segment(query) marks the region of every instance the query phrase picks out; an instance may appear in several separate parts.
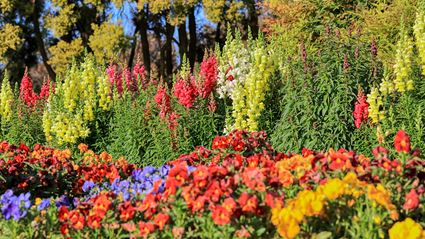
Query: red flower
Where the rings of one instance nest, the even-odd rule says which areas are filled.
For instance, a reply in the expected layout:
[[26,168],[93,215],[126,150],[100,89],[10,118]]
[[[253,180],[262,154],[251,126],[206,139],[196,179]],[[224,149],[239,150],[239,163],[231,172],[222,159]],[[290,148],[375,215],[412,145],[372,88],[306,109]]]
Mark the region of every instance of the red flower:
[[160,114],[159,114],[161,119],[164,120],[166,119],[166,115],[170,112],[171,108],[171,105],[170,98],[165,87],[161,85],[161,86],[158,87],[157,92],[155,96],[155,101],[160,109]]
[[173,178],[178,182],[176,186],[179,186],[183,184],[188,178],[188,174],[187,167],[182,164],[176,166],[169,171],[168,178]]
[[145,237],[143,238],[147,238],[147,236],[155,230],[154,225],[150,222],[146,222],[140,221],[139,224],[140,236]]
[[69,215],[69,211],[67,207],[65,206],[61,206],[58,213],[59,213],[59,217],[58,217],[60,222],[64,222],[64,221],[68,220]]
[[193,177],[193,178],[195,182],[204,180],[208,179],[210,175],[209,174],[208,168],[205,166],[198,166],[194,172],[192,173]]
[[220,187],[219,182],[213,180],[208,188],[209,189],[205,192],[205,196],[211,200],[213,202],[218,202],[220,198],[223,193],[223,192]]
[[159,227],[160,230],[162,230],[170,218],[170,216],[166,214],[161,213],[157,214],[154,218],[154,221],[155,225]]
[[31,79],[28,75],[28,72],[26,68],[25,71],[23,78],[21,82],[20,89],[20,97],[23,101],[28,107],[34,106],[37,102],[38,98],[37,94],[33,91],[33,84]]
[[132,205],[130,201],[127,201],[119,205],[120,215],[120,219],[124,221],[131,220],[133,217],[135,213],[135,209]]
[[417,208],[419,204],[419,197],[415,189],[412,189],[407,195],[406,193],[405,201],[405,205],[404,203],[403,208],[407,210],[411,210]]
[[251,197],[250,197],[242,207],[242,211],[244,212],[248,212],[255,213],[256,210],[258,205],[258,200],[256,196],[255,195]]
[[193,105],[195,101],[197,96],[197,92],[196,88],[194,84],[194,79],[192,76],[191,79],[188,81],[182,78],[178,79],[174,86],[174,94],[178,99],[179,104],[187,108],[191,108]]
[[75,210],[72,210],[69,215],[69,219],[71,223],[71,225],[75,230],[79,230],[84,228],[84,225],[85,221],[84,217],[79,211]]
[[387,157],[388,153],[388,150],[385,148],[381,146],[379,146],[375,148],[372,151],[372,152],[376,159],[377,157],[378,159],[380,158]]
[[63,235],[67,235],[69,233],[69,229],[67,224],[62,224],[60,228],[61,234]]
[[268,207],[273,208],[275,207],[275,200],[272,194],[268,193],[267,193],[265,198],[265,202]]
[[[49,97],[50,91],[50,80],[45,80],[42,85],[39,97],[41,99],[47,99]],[[54,84],[52,84],[52,92],[54,92]]]
[[343,170],[351,168],[351,166],[352,166],[350,161],[349,156],[342,152],[336,152],[331,149],[332,150],[329,150],[330,155],[329,156],[330,161],[329,168],[332,170],[336,170],[341,169]]
[[355,108],[353,112],[355,123],[356,128],[360,128],[360,127],[362,123],[367,121],[368,117],[368,109],[369,105],[367,102],[366,97],[361,90],[358,92],[357,99],[357,100],[355,104]]
[[212,218],[215,224],[220,225],[225,225],[229,223],[230,221],[231,213],[223,207],[219,205],[214,208],[212,214]]
[[394,141],[394,146],[397,152],[404,152],[409,153],[411,149],[410,148],[410,139],[406,132],[402,130],[399,130],[396,135]]
[[203,79],[203,84],[198,90],[200,96],[205,99],[208,98],[216,84],[217,80],[218,66],[217,60],[215,56],[212,56],[207,59],[204,59],[200,67],[200,74]]
[[254,167],[256,168],[246,168],[243,173],[242,176],[244,184],[251,189],[254,190],[261,192],[264,192],[266,189],[266,187],[264,183],[265,177],[261,171],[258,168]]

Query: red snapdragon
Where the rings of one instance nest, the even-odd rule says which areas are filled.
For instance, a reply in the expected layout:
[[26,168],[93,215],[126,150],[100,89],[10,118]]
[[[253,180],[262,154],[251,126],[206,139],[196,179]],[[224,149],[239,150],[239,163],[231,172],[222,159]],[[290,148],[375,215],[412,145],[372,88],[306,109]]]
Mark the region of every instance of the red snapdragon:
[[215,56],[211,56],[203,61],[201,64],[200,68],[200,74],[203,80],[202,85],[198,87],[198,92],[201,97],[205,99],[209,97],[209,96],[213,90],[217,82],[217,78],[218,66],[217,60]]
[[360,128],[360,127],[362,123],[367,121],[368,117],[368,109],[369,105],[367,102],[366,97],[363,93],[362,91],[359,91],[355,105],[355,107],[353,113],[355,124],[356,128]]
[[34,106],[37,102],[38,98],[37,94],[33,91],[33,84],[32,79],[28,76],[28,72],[26,69],[25,72],[21,82],[20,89],[20,97],[26,105],[30,107]]

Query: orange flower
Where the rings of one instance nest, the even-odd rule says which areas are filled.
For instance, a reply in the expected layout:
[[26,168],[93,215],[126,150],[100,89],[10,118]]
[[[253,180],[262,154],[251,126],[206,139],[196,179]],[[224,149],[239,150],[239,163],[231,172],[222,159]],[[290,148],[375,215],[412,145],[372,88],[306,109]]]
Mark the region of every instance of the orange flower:
[[146,238],[147,238],[147,236],[155,230],[154,225],[150,222],[146,222],[140,221],[139,224],[140,236]]
[[352,167],[351,162],[349,158],[349,156],[344,153],[340,152],[336,152],[332,149],[330,149],[329,152],[330,153],[329,158],[330,162],[329,167],[331,170],[336,170],[340,169],[344,170],[348,169]]
[[170,216],[166,214],[160,213],[158,214],[154,217],[154,221],[155,225],[157,225],[161,231],[163,229],[165,225],[168,221],[170,218]]
[[83,153],[86,152],[88,149],[88,145],[81,143],[78,145],[78,148],[82,154]]
[[293,176],[290,171],[289,171],[285,169],[281,169],[283,170],[279,170],[279,180],[282,185],[287,188],[288,187],[292,185],[294,180]]
[[101,194],[95,199],[93,208],[93,212],[97,215],[102,218],[106,213],[109,209],[111,207],[112,203],[105,194]]

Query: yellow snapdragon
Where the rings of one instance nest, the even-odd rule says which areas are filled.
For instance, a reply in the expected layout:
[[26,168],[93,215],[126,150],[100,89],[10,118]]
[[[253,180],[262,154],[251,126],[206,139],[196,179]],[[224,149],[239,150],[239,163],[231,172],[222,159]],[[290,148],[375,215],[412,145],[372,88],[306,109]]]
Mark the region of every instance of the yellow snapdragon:
[[7,76],[7,72],[4,72],[5,76],[2,83],[1,87],[0,98],[0,114],[2,123],[6,123],[11,121],[12,115],[12,111],[13,93]]
[[381,120],[385,118],[385,113],[384,111],[380,111],[380,107],[383,106],[383,102],[382,95],[381,97],[377,88],[372,88],[370,94],[368,94],[367,99],[367,101],[369,105],[369,110],[368,108],[369,113],[369,117],[371,118],[373,123],[377,123]]
[[43,127],[46,138],[49,142],[54,141],[59,144],[70,143],[72,144],[77,142],[79,138],[83,138],[88,136],[90,132],[88,124],[95,119],[95,109],[97,108],[105,110],[109,110],[112,100],[110,93],[110,84],[105,74],[100,72],[96,67],[92,58],[86,58],[79,68],[74,64],[65,77],[62,82],[58,83],[55,93],[50,95],[48,102],[48,106],[43,115]]
[[265,47],[261,46],[257,46],[253,52],[251,57],[252,65],[245,81],[238,83],[234,89],[233,96],[233,111],[232,115],[235,121],[234,129],[244,129],[250,131],[258,131],[258,119],[265,107],[264,104],[265,95],[268,90],[268,85],[271,74],[273,70],[273,64],[269,56]]
[[99,106],[104,110],[109,110],[111,106],[112,100],[111,96],[110,95],[110,87],[111,89],[110,83],[107,77],[105,76],[98,76],[97,79],[97,94],[99,98]]
[[394,68],[395,78],[394,80],[395,88],[398,92],[402,93],[406,91],[413,90],[413,81],[411,77],[412,67],[411,69],[412,62],[413,48],[413,44],[412,40],[404,30],[401,34],[400,39],[397,44],[397,49],[395,62]]
[[421,8],[416,14],[416,18],[415,23],[413,27],[415,39],[416,39],[415,43],[418,50],[419,59],[421,64],[422,70],[422,74],[425,75],[425,13]]

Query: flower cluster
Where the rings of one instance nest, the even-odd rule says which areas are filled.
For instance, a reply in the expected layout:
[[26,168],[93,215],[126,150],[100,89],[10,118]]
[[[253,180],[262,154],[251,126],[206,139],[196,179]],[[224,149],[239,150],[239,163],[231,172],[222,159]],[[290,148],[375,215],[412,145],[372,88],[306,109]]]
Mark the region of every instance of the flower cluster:
[[52,194],[72,193],[77,194],[81,193],[81,187],[87,179],[97,183],[101,183],[106,180],[111,182],[122,176],[127,176],[131,174],[135,166],[127,163],[121,159],[112,163],[112,158],[108,153],[96,154],[90,150],[85,151],[82,156],[80,164],[76,164],[69,150],[58,150],[37,145],[31,151],[26,145],[16,146],[3,141],[0,145],[0,153],[8,156],[0,160],[0,175],[8,175],[0,185],[0,192],[10,188],[14,188],[24,191],[28,191],[36,197],[44,197]]
[[257,121],[265,107],[263,102],[268,88],[269,79],[273,69],[271,59],[266,51],[265,47],[257,46],[253,52],[251,57],[252,61],[252,65],[245,81],[235,87],[233,101],[233,110],[232,115],[235,121],[234,128],[237,129],[245,129],[252,132],[258,130],[258,123]]
[[31,206],[30,197],[30,193],[22,193],[17,196],[15,196],[12,190],[7,190],[4,194],[0,196],[0,202],[1,212],[4,218],[7,220],[13,219],[13,220],[17,221],[22,218],[26,216],[28,210]]
[[[121,96],[125,91],[134,94],[138,92],[140,85],[144,90],[147,85],[145,67],[138,63],[134,66],[132,70],[127,68],[124,68],[121,73],[117,70],[117,66],[111,62],[106,70],[110,85],[110,91],[116,88],[118,95]],[[123,79],[125,82],[125,88],[123,85]]]
[[328,201],[335,200],[345,195],[349,195],[351,200],[353,197],[356,201],[363,195],[367,195],[368,199],[374,201],[385,208],[391,211],[391,216],[395,219],[399,218],[395,205],[392,204],[389,192],[383,188],[381,184],[375,187],[373,184],[368,184],[359,180],[354,173],[348,173],[343,180],[337,179],[331,179],[324,184],[319,186],[316,191],[305,190],[300,192],[294,199],[289,200],[283,208],[279,204],[272,211],[272,223],[277,226],[279,234],[285,238],[289,239],[294,238],[301,232],[300,224],[308,217],[318,216],[324,213],[326,209],[326,202]]
[[354,121],[356,128],[360,128],[361,124],[364,122],[366,122],[369,116],[368,113],[369,104],[367,102],[366,97],[361,90],[358,94],[357,97],[357,99],[355,103],[354,112],[353,110]]
[[58,144],[71,143],[76,143],[79,138],[87,137],[90,132],[90,129],[87,124],[95,119],[95,110],[98,105],[103,109],[107,110],[110,104],[109,93],[106,89],[108,86],[104,75],[96,68],[92,59],[87,59],[79,68],[75,65],[70,69],[62,82],[58,83],[56,90],[49,98],[46,108],[43,115],[43,128],[47,140],[55,140]]
[[[120,222],[122,228],[128,230],[128,224],[124,224],[131,220],[139,213],[143,211],[145,195],[150,195],[151,191],[155,189],[155,193],[159,193],[163,192],[165,185],[165,179],[170,169],[169,165],[158,168],[150,167],[133,170],[130,178],[125,180],[116,179],[111,183],[105,182],[102,184],[96,184],[92,181],[85,181],[81,189],[86,193],[83,199],[78,202],[75,209],[71,209],[69,204],[61,206],[58,214],[61,224],[61,230],[64,235],[82,230],[86,227],[94,229],[99,228],[107,224],[104,220],[111,217]],[[157,215],[154,220],[156,225],[163,228],[165,221],[159,217],[164,217],[164,215],[160,216]]]
[[221,98],[229,97],[234,100],[234,90],[237,85],[244,83],[251,68],[252,64],[251,59],[251,55],[248,49],[244,45],[240,37],[236,37],[235,39],[228,37],[221,56],[219,60],[220,64],[218,69],[217,92]]

